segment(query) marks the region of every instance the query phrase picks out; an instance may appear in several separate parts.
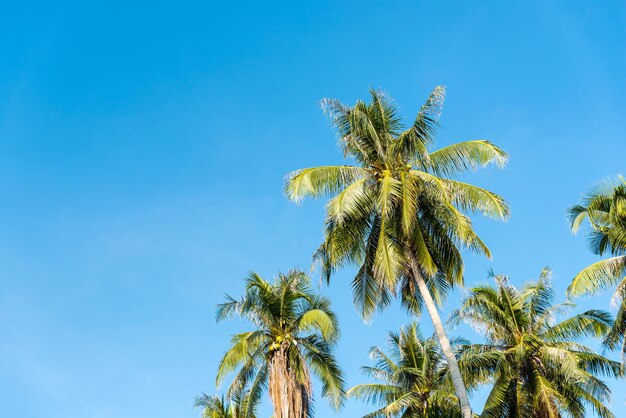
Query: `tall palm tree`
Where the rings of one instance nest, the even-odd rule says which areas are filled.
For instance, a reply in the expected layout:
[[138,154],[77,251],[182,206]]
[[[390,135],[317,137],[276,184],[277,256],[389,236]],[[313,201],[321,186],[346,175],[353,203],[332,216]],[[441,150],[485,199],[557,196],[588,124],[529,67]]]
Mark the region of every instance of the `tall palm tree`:
[[410,418],[417,417],[430,418],[441,417],[452,418],[461,416],[458,400],[447,376],[447,368],[437,342],[433,337],[427,339],[423,338],[417,324],[413,323],[402,328],[400,333],[390,332],[388,337],[390,354],[385,354],[379,347],[373,347],[369,353],[375,363],[374,367],[362,367],[363,373],[382,382],[358,385],[348,390],[348,395],[378,404],[382,407],[363,418],[382,418],[395,417]]
[[298,170],[288,176],[286,191],[291,200],[299,201],[306,196],[333,196],[327,206],[325,239],[315,257],[322,267],[327,282],[336,268],[349,264],[361,266],[352,283],[355,304],[364,318],[369,319],[375,310],[389,304],[393,296],[399,294],[403,305],[418,315],[424,305],[431,316],[437,337],[447,361],[464,418],[471,417],[471,408],[457,363],[437,310],[450,287],[463,284],[463,264],[459,248],[467,248],[489,256],[489,250],[474,232],[471,221],[462,211],[474,212],[497,218],[507,218],[508,207],[502,198],[484,189],[449,178],[492,163],[502,166],[508,157],[500,148],[485,140],[467,141],[431,151],[445,94],[444,87],[436,87],[420,110],[412,126],[404,130],[396,108],[389,98],[379,91],[371,91],[371,102],[367,104],[361,101],[350,107],[330,99],[322,100],[322,106],[337,128],[343,152],[355,165],[322,166]]
[[[322,384],[322,395],[330,401],[331,405],[338,408],[342,403],[345,395],[342,374],[332,352],[339,335],[338,323],[329,299],[318,295],[311,290],[309,278],[301,271],[294,270],[284,275],[280,274],[272,284],[253,272],[246,282],[246,292],[239,301],[229,297],[227,302],[218,306],[217,315],[218,321],[237,315],[254,325],[254,330],[234,335],[230,347],[221,360],[217,375],[218,387],[228,373],[236,372],[228,394],[238,393],[242,388],[249,387],[250,405],[254,404],[267,387],[274,409],[274,418],[301,418],[310,417],[312,413],[312,393],[311,372],[318,377]],[[247,412],[242,416],[249,417]]]
[[587,219],[591,230],[588,239],[589,245],[592,252],[601,256],[608,253],[613,256],[590,265],[576,275],[568,289],[569,295],[576,296],[586,293],[596,293],[616,285],[616,289],[612,301],[618,308],[614,326],[604,342],[610,348],[615,348],[621,344],[622,357],[626,359],[626,203],[626,179],[620,176],[616,181],[604,181],[590,191],[584,198],[582,204],[573,206],[569,210],[572,232],[577,233],[582,223]]
[[565,311],[571,304],[554,305],[554,291],[550,282],[550,271],[545,269],[538,281],[528,283],[520,290],[511,285],[507,277],[495,276],[496,286],[483,285],[472,288],[453,317],[456,321],[463,320],[476,329],[486,338],[486,344],[470,344],[463,348],[459,363],[469,385],[493,382],[493,387],[488,397],[482,416],[499,418],[512,417],[546,418],[567,417],[577,418],[586,416],[586,407],[591,407],[598,416],[605,418],[614,416],[606,406],[610,400],[611,391],[598,376],[622,376],[621,364],[604,357],[578,342],[583,337],[597,337],[605,335],[611,329],[612,321],[610,314],[602,311],[590,310],[555,323],[555,317]]
[[204,394],[197,397],[194,406],[197,407],[202,408],[202,418],[256,418],[256,405],[248,405],[248,397],[239,393],[233,395],[230,400],[215,395],[211,396]]

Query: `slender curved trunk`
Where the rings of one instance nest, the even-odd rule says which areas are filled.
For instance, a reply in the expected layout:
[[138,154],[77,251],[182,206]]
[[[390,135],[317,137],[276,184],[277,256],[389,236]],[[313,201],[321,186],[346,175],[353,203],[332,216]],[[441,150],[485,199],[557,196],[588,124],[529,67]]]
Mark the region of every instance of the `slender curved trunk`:
[[421,273],[413,254],[409,254],[411,272],[416,283],[429,314],[438,340],[443,353],[446,358],[451,377],[456,395],[459,400],[461,412],[463,418],[472,418],[472,411],[467,392],[458,364],[455,354],[451,346],[435,304],[424,278]]

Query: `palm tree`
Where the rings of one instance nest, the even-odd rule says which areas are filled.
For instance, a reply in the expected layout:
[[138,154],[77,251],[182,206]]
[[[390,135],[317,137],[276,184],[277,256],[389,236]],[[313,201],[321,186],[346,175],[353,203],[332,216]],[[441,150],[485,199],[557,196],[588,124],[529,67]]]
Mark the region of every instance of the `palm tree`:
[[389,304],[393,296],[399,294],[403,305],[418,315],[424,305],[431,316],[437,337],[447,361],[464,418],[471,417],[471,409],[463,381],[437,309],[450,287],[463,284],[463,263],[459,249],[468,248],[489,257],[489,250],[474,232],[471,221],[461,211],[478,213],[497,218],[507,218],[508,207],[502,198],[484,189],[449,178],[492,163],[502,166],[508,157],[502,150],[485,140],[467,141],[430,152],[445,94],[443,87],[436,87],[420,110],[412,126],[404,131],[396,108],[389,98],[379,91],[371,91],[371,103],[359,101],[351,108],[336,100],[324,99],[321,105],[337,128],[344,155],[354,161],[355,165],[323,166],[298,170],[288,176],[286,190],[290,199],[298,201],[307,196],[333,196],[327,206],[325,240],[314,257],[322,266],[326,282],[335,269],[348,264],[361,266],[352,283],[355,304],[364,318],[369,319],[375,310]]
[[413,323],[401,329],[400,333],[390,332],[388,336],[390,354],[385,354],[379,347],[373,347],[369,353],[375,363],[374,367],[362,367],[363,373],[382,382],[355,386],[348,391],[349,396],[379,404],[381,408],[365,416],[364,418],[400,417],[404,418],[417,417],[429,418],[442,417],[452,418],[461,416],[458,400],[447,376],[447,368],[437,342],[433,337],[427,339],[423,338],[417,324]]
[[520,291],[511,285],[507,277],[495,276],[496,286],[483,285],[472,288],[453,317],[456,321],[463,320],[486,337],[486,344],[469,344],[463,348],[459,363],[469,385],[493,382],[482,416],[499,418],[510,417],[551,418],[568,416],[574,418],[586,416],[586,407],[590,406],[598,416],[606,418],[614,416],[606,406],[610,400],[610,389],[597,376],[622,376],[621,364],[604,357],[578,342],[581,337],[596,337],[605,335],[612,326],[612,318],[604,311],[590,310],[555,323],[555,316],[564,312],[571,304],[554,305],[554,291],[550,282],[550,271],[546,268],[537,281],[526,284]]
[[203,394],[197,397],[194,406],[197,407],[202,408],[202,418],[256,418],[255,410],[257,405],[247,405],[248,398],[239,394],[235,394],[231,400],[225,399],[216,395],[210,396]]
[[[274,418],[301,418],[310,417],[312,413],[312,395],[311,372],[318,377],[322,384],[322,395],[330,400],[331,405],[338,408],[342,404],[344,396],[342,373],[332,353],[333,348],[339,336],[338,324],[329,299],[315,294],[311,289],[309,278],[301,271],[294,270],[285,275],[280,274],[274,283],[267,282],[254,272],[247,278],[245,294],[239,301],[229,297],[227,302],[218,306],[217,315],[218,321],[237,315],[254,325],[254,330],[234,335],[230,347],[221,360],[217,375],[218,387],[228,373],[236,372],[228,394],[236,393],[249,386],[249,405],[256,402],[267,387],[274,409]],[[248,411],[242,416],[250,417]]]
[[575,205],[569,209],[572,232],[577,233],[582,223],[587,219],[590,227],[590,233],[588,239],[589,245],[593,253],[600,255],[610,253],[613,257],[607,258],[590,265],[577,274],[568,288],[568,293],[572,296],[576,296],[586,293],[596,293],[600,291],[617,285],[613,298],[613,302],[618,308],[614,326],[604,342],[611,349],[615,348],[621,344],[622,358],[626,358],[626,292],[626,179],[620,176],[617,181],[606,181],[601,183],[585,196],[581,205]]

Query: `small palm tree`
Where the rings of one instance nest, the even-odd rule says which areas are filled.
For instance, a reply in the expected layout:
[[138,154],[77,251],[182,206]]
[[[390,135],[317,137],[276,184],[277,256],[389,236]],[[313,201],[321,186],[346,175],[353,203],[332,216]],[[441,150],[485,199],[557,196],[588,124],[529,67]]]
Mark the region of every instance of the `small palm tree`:
[[361,384],[350,389],[347,395],[378,404],[382,407],[363,418],[414,417],[432,418],[439,417],[455,418],[461,416],[458,401],[448,377],[446,363],[435,338],[424,339],[417,325],[413,323],[404,327],[399,334],[390,332],[388,336],[390,355],[385,354],[379,347],[371,348],[370,355],[375,363],[374,367],[362,367],[363,373],[382,382],[381,383]]
[[493,387],[488,397],[482,416],[501,418],[509,417],[552,418],[567,416],[572,417],[586,417],[586,406],[591,407],[599,417],[614,417],[606,405],[610,400],[610,389],[597,376],[622,376],[621,364],[604,357],[578,342],[582,337],[603,337],[612,327],[611,315],[602,311],[590,310],[555,323],[555,315],[564,312],[571,304],[553,305],[554,291],[550,283],[550,271],[546,268],[537,282],[528,283],[520,291],[511,285],[505,276],[495,276],[496,287],[485,285],[472,288],[453,318],[457,320],[463,320],[480,332],[487,340],[485,344],[471,344],[464,347],[459,362],[469,385],[493,382]]
[[315,257],[322,267],[327,282],[335,269],[348,264],[361,266],[352,283],[355,304],[364,318],[369,319],[374,311],[389,304],[394,295],[400,295],[403,305],[416,314],[425,306],[432,320],[435,332],[447,361],[464,418],[471,418],[471,407],[456,360],[437,310],[450,287],[463,284],[463,263],[459,248],[467,248],[489,256],[489,250],[474,232],[471,221],[461,211],[474,212],[497,218],[507,218],[508,207],[502,198],[484,189],[449,178],[492,163],[502,166],[508,157],[500,148],[485,140],[469,141],[451,145],[435,151],[431,150],[445,93],[443,87],[436,87],[420,110],[412,126],[405,130],[392,101],[381,92],[372,91],[370,104],[358,101],[352,108],[329,98],[322,101],[323,108],[330,117],[338,131],[344,155],[354,161],[355,165],[323,166],[298,170],[289,175],[285,191],[292,200],[299,201],[304,197],[333,196],[327,206],[325,239]]
[[582,223],[587,219],[590,227],[590,232],[588,240],[592,252],[599,255],[612,254],[612,257],[599,261],[585,268],[575,276],[568,289],[569,295],[576,296],[586,293],[595,293],[611,287],[616,286],[612,302],[619,307],[614,326],[604,343],[612,349],[621,344],[622,357],[626,359],[626,341],[624,337],[626,333],[626,179],[620,176],[617,181],[606,181],[600,184],[584,197],[582,204],[573,206],[569,210],[572,232],[577,233]]
[[219,305],[217,313],[218,321],[237,315],[253,324],[254,330],[234,335],[230,347],[220,362],[217,378],[218,387],[228,373],[236,372],[228,394],[238,393],[242,388],[249,387],[250,405],[256,402],[267,387],[274,409],[274,418],[301,418],[310,417],[312,413],[312,395],[311,372],[319,378],[322,384],[322,395],[330,401],[331,405],[338,408],[342,404],[344,396],[342,373],[332,353],[333,348],[339,336],[338,324],[329,299],[315,294],[310,287],[310,280],[303,272],[294,270],[285,275],[280,274],[274,283],[269,283],[253,272],[247,280],[245,294],[239,301],[228,296],[228,302]]
[[231,400],[225,399],[216,395],[210,396],[203,394],[197,397],[194,406],[197,407],[202,408],[202,418],[256,418],[256,405],[248,405],[248,398],[239,394],[234,394]]

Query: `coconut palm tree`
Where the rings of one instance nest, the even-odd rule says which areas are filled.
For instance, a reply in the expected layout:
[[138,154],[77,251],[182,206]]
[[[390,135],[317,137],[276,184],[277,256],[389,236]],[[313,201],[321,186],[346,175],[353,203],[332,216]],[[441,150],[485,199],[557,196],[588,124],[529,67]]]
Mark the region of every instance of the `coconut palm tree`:
[[417,325],[413,323],[402,328],[400,333],[390,332],[388,336],[390,354],[385,354],[379,347],[373,347],[369,354],[375,363],[374,367],[362,367],[364,374],[381,382],[379,383],[359,384],[348,391],[349,396],[366,400],[382,407],[363,418],[414,417],[432,418],[439,417],[455,418],[461,416],[458,401],[448,377],[445,360],[434,337],[424,339]]
[[237,393],[249,386],[249,404],[255,404],[264,390],[268,388],[274,411],[274,418],[301,418],[310,417],[312,413],[312,393],[311,372],[318,377],[322,384],[322,395],[330,401],[331,405],[338,408],[342,403],[344,396],[342,373],[331,351],[339,336],[338,324],[329,299],[317,295],[311,290],[309,278],[301,271],[293,270],[286,274],[279,274],[274,283],[267,282],[254,272],[246,280],[246,292],[239,301],[229,297],[227,302],[218,306],[217,315],[218,322],[236,315],[251,323],[255,328],[250,331],[234,335],[229,348],[220,362],[217,377],[218,387],[229,373],[236,372],[228,394]]
[[203,394],[197,397],[194,406],[197,407],[202,408],[202,418],[256,418],[256,405],[248,405],[248,400],[247,396],[241,396],[241,394],[234,394],[230,400],[216,395],[210,396]]
[[607,386],[598,376],[622,376],[621,364],[600,355],[577,341],[584,337],[602,337],[609,331],[612,325],[611,315],[603,311],[591,310],[555,322],[555,316],[562,315],[571,304],[554,305],[554,291],[550,282],[550,271],[545,269],[538,280],[527,284],[520,290],[511,285],[507,277],[495,276],[496,286],[483,285],[472,288],[453,317],[456,321],[463,320],[481,333],[486,339],[486,344],[469,344],[463,348],[459,363],[469,386],[492,382],[493,386],[481,416],[498,418],[513,417],[545,418],[568,417],[585,417],[588,406],[600,417],[614,417],[606,406],[610,401],[611,392]]
[[605,344],[612,349],[621,344],[622,357],[626,359],[626,341],[624,337],[626,333],[626,179],[621,176],[615,181],[604,181],[590,191],[584,198],[582,204],[571,207],[569,213],[572,232],[577,233],[582,223],[587,219],[591,230],[588,239],[589,245],[592,252],[601,256],[608,253],[613,256],[590,265],[576,275],[568,289],[569,295],[576,296],[586,293],[597,293],[605,289],[616,286],[612,301],[618,308],[614,327],[607,336]]
[[445,93],[443,87],[436,87],[420,110],[412,126],[405,130],[394,104],[381,92],[371,90],[371,102],[367,104],[361,101],[350,107],[330,99],[322,100],[322,106],[337,128],[343,153],[354,165],[323,166],[303,169],[290,173],[285,188],[290,199],[298,201],[305,197],[333,196],[327,206],[325,239],[315,256],[327,281],[334,270],[349,263],[360,266],[352,284],[355,304],[364,318],[369,319],[375,310],[389,304],[393,296],[399,294],[403,305],[416,314],[425,306],[431,317],[437,337],[447,361],[464,417],[471,417],[471,408],[457,363],[437,310],[450,287],[463,284],[463,263],[459,248],[468,248],[489,257],[489,250],[476,234],[469,219],[462,211],[474,212],[497,218],[507,218],[508,207],[502,198],[484,189],[449,178],[492,163],[502,166],[508,157],[500,148],[485,140],[468,141],[448,146],[435,151],[431,150]]

